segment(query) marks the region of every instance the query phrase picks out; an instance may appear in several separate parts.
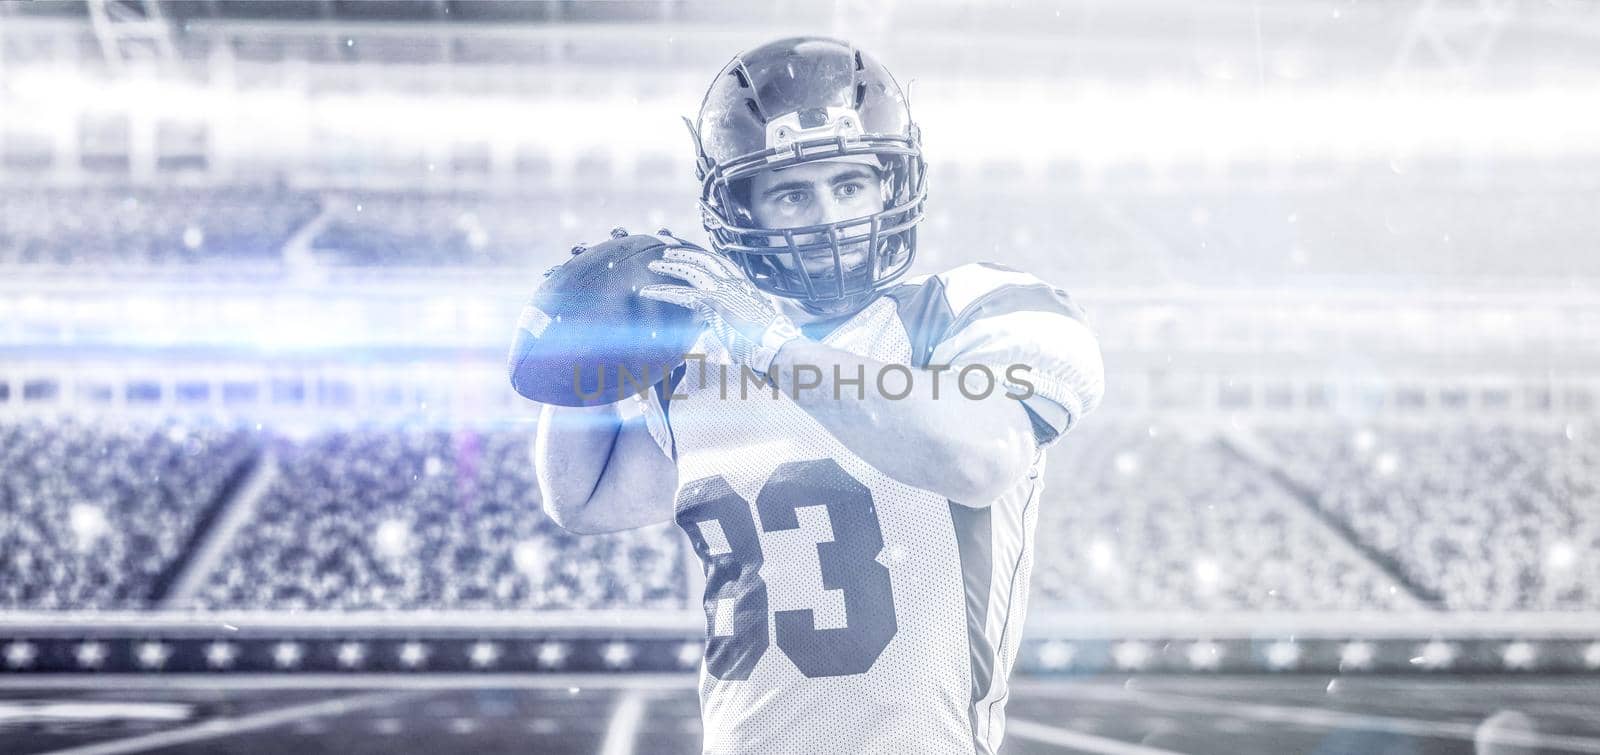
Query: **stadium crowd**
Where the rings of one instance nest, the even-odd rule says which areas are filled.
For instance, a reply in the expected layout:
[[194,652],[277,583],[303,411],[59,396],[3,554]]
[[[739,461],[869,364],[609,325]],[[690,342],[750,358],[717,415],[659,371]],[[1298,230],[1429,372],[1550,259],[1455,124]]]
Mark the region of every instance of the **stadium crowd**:
[[146,606],[163,579],[183,558],[198,525],[253,456],[253,440],[247,432],[214,428],[142,427],[67,422],[0,424],[0,550],[0,608],[133,608]]
[[[491,199],[475,195],[433,195],[394,193],[358,193],[330,200],[330,220],[317,233],[311,244],[318,260],[331,265],[366,266],[532,266],[540,268],[562,261],[573,244],[601,241],[606,230],[621,224],[638,231],[651,231],[664,226],[694,238],[700,236],[698,217],[691,212],[693,206],[682,194],[668,195],[644,189],[623,203],[607,196],[576,193],[510,195]],[[613,206],[652,208],[618,215]]]
[[1312,490],[1319,506],[1345,523],[1360,541],[1394,559],[1409,578],[1436,594],[1446,608],[1457,610],[1518,610],[1593,609],[1600,605],[1600,458],[1600,442],[1575,428],[1532,429],[1501,425],[1423,429],[1338,427],[1265,430],[1260,435],[1271,444],[1288,474]]
[[1295,610],[1387,610],[1413,607],[1417,603],[1390,578],[1305,511],[1262,470],[1229,453],[1210,434],[1193,437],[1159,426],[1091,422],[1076,430],[1049,452],[1036,538],[1035,605],[1057,609],[1162,611]]
[[[196,532],[216,520],[221,505],[243,505],[229,494],[254,460],[275,464],[279,472],[213,563],[199,564],[203,580],[184,606],[249,609],[437,609],[679,608],[690,604],[683,537],[670,525],[595,537],[570,536],[541,513],[524,430],[402,427],[328,431],[302,439],[207,427],[149,426],[38,420],[0,425],[0,609],[148,607],[160,600],[179,566],[191,568]],[[1043,610],[1409,610],[1432,600],[1452,610],[1600,609],[1600,487],[1600,442],[1573,430],[1538,430],[1499,425],[1428,430],[1335,426],[1256,429],[1274,458],[1263,461],[1237,453],[1214,434],[1109,420],[1079,428],[1050,451],[1037,515],[1033,606]]]
[[[624,203],[602,196],[534,194],[487,197],[476,194],[434,194],[411,192],[331,192],[273,188],[137,189],[108,187],[100,190],[0,190],[0,265],[90,267],[97,264],[148,266],[157,270],[170,265],[281,264],[286,260],[292,237],[303,231],[309,252],[320,265],[365,267],[520,266],[557,263],[575,243],[601,240],[594,236],[622,222],[699,233],[692,203],[679,192],[669,196],[646,190]],[[654,208],[639,214],[617,215],[611,205]]]
[[[1545,242],[1544,214],[1560,210],[1582,223],[1583,192],[1469,191],[1437,186],[1420,193],[1366,170],[1337,179],[1319,174],[1292,180],[1283,189],[1255,174],[1229,175],[1221,184],[1178,187],[1145,171],[1112,170],[1091,190],[1079,176],[1047,168],[1043,175],[1024,173],[1019,165],[940,165],[931,168],[944,190],[930,198],[921,261],[924,270],[941,269],[980,259],[1009,259],[1043,277],[1070,286],[1089,273],[1094,284],[1259,283],[1356,275],[1375,277],[1455,276],[1526,277],[1600,273],[1599,259],[1508,255],[1503,251],[1531,239]],[[579,163],[569,189],[531,180],[511,190],[409,191],[306,189],[275,187],[0,189],[0,265],[131,264],[153,266],[284,262],[296,234],[319,265],[360,267],[541,268],[562,261],[566,250],[620,224],[632,229],[668,227],[693,242],[704,239],[694,202],[694,180],[673,165],[642,167],[619,178],[605,164]],[[1059,212],[1063,191],[1074,211]],[[1053,253],[1069,242],[1072,254]],[[608,186],[608,194],[581,187]]]
[[300,442],[278,442],[283,470],[196,598],[199,604],[211,608],[457,609],[646,608],[684,606],[683,541],[670,524],[606,536],[578,537],[559,529],[542,513],[528,452],[527,432],[431,431],[406,429],[332,432]]
[[93,269],[96,265],[125,264],[154,266],[227,262],[270,262],[277,259],[290,235],[319,213],[316,196],[263,188],[209,188],[202,190],[168,188],[89,191],[60,189],[0,190],[0,265],[72,265],[75,273]]

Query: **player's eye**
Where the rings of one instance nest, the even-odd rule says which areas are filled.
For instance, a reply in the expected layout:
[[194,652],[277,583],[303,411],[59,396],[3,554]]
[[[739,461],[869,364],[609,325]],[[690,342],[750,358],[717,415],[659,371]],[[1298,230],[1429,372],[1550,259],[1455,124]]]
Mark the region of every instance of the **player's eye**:
[[837,196],[842,199],[854,199],[864,192],[864,188],[860,183],[854,182],[839,185],[835,190]]
[[803,207],[808,204],[810,199],[809,192],[799,190],[782,193],[777,198],[777,202],[779,206],[786,210],[793,210]]

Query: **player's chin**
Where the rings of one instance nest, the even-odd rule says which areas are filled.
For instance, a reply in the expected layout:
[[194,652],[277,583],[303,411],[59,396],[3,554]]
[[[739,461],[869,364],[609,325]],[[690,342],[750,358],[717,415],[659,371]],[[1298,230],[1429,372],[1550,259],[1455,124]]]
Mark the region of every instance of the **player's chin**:
[[838,270],[842,268],[845,278],[849,279],[864,274],[867,262],[867,255],[864,249],[847,249],[839,255],[837,268],[832,254],[820,255],[815,259],[805,259],[805,272],[815,280],[832,280],[838,275]]
[[841,299],[833,299],[816,302],[810,302],[804,306],[812,312],[821,315],[841,315],[847,313],[852,313],[862,308],[867,302],[871,295],[865,293]]

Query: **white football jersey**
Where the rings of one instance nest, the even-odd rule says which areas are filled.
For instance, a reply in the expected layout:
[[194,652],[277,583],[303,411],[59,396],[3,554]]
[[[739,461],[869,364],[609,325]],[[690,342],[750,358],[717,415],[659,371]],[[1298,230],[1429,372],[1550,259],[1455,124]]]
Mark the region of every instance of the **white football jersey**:
[[[861,460],[788,397],[742,383],[740,369],[707,337],[696,346],[708,359],[679,368],[660,440],[677,463],[676,517],[705,566],[706,651],[700,674],[705,753],[994,753],[1002,740],[1007,684],[1024,622],[1045,448],[1099,402],[1104,379],[1099,350],[1082,312],[1064,293],[1026,274],[981,262],[900,284],[845,320],[806,328],[808,337],[864,357],[908,366],[985,364],[1003,381],[1008,364],[1027,364],[1035,394],[1024,401],[1038,440],[1030,471],[994,501],[958,501],[898,482]],[[903,381],[891,375],[887,390],[898,391]],[[877,389],[869,373],[865,390]]]

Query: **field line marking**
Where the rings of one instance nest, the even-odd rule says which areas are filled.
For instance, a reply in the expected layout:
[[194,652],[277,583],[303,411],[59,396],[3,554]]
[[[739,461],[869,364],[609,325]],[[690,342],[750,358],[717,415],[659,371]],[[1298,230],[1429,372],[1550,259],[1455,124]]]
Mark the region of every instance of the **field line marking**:
[[[1600,687],[1587,677],[1579,678],[1564,686],[1515,679],[1485,683],[1476,678],[1453,682],[1434,680],[1425,682],[1358,676],[1327,676],[1322,678],[1338,683],[1340,699],[1370,698],[1376,694],[1406,694],[1410,717],[1421,718],[1447,714],[1472,715],[1486,709],[1517,708],[1586,719],[1593,718],[1600,703]],[[1141,691],[1205,697],[1218,700],[1223,693],[1254,693],[1257,697],[1272,698],[1271,692],[1301,693],[1327,700],[1327,688],[1314,679],[1285,677],[1250,680],[1228,677],[1159,677],[1140,681],[1137,688]],[[1011,687],[1024,693],[1059,686],[1062,681],[1033,678],[1013,681]],[[1275,697],[1279,704],[1317,705],[1317,699]],[[1575,693],[1595,699],[1590,703],[1572,703]],[[1107,680],[1075,682],[1105,686]],[[1426,694],[1441,690],[1448,694]]]
[[1089,734],[1073,730],[1010,717],[1006,726],[1006,734],[1038,742],[1106,755],[1182,755],[1174,751],[1157,748]]
[[291,689],[388,690],[497,689],[640,689],[673,691],[698,689],[698,678],[694,673],[674,674],[549,673],[545,674],[440,673],[405,674],[395,673],[166,673],[159,674],[53,673],[32,675],[0,675],[0,690],[44,691],[49,690],[115,689],[120,690],[207,689],[274,690]]
[[607,727],[607,733],[599,753],[603,755],[633,755],[639,729],[649,701],[643,690],[631,689],[620,695]]
[[64,720],[101,720],[110,718],[155,721],[185,721],[191,718],[196,705],[188,702],[169,703],[161,702],[151,703],[44,698],[40,699],[11,699],[0,702],[0,726],[19,721]]
[[[1209,698],[1196,695],[1071,686],[1062,686],[1055,689],[1041,687],[1031,690],[1032,694],[1044,697],[1083,698],[1245,718],[1263,721],[1332,729],[1348,728],[1416,736],[1474,741],[1480,735],[1476,724],[1354,713],[1315,707],[1284,706]],[[1600,754],[1600,738],[1582,736],[1507,731],[1493,734],[1490,740],[1505,745],[1563,749],[1568,751]]]
[[62,749],[39,755],[120,755],[226,737],[246,732],[275,727],[303,719],[339,715],[359,710],[380,707],[423,695],[420,691],[389,691],[364,693],[342,698],[292,706],[236,717],[206,721],[189,726],[118,740]]

